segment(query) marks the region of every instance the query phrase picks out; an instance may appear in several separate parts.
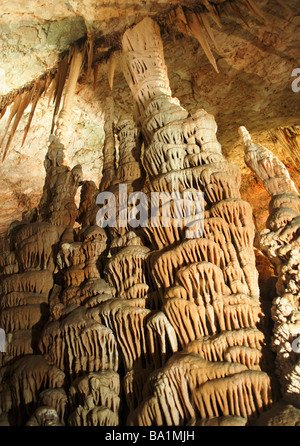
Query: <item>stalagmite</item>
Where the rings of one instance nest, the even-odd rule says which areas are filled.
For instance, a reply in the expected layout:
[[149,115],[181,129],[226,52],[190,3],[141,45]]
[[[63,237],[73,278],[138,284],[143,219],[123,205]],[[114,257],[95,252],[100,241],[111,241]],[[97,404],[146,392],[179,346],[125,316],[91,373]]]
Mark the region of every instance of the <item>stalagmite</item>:
[[130,298],[140,297],[144,297],[144,292],[148,291],[148,287],[137,287],[138,284],[142,285],[146,283],[146,257],[149,252],[149,248],[142,246],[128,246],[117,253],[110,259],[105,268],[105,276],[107,281],[111,286],[115,287],[120,296],[123,292],[125,298],[132,288],[138,295],[130,295]]
[[[26,138],[38,99],[51,85],[49,102],[53,99],[54,111],[49,145],[45,159],[45,182],[39,205],[10,226],[6,240],[0,243],[0,327],[4,329],[5,352],[0,352],[0,424],[38,426],[157,426],[254,425],[259,414],[268,410],[277,397],[273,377],[273,359],[269,347],[269,334],[260,297],[260,284],[270,277],[268,264],[262,262],[263,253],[268,256],[278,277],[272,311],[275,326],[272,347],[277,354],[276,367],[284,398],[294,404],[300,405],[299,353],[298,338],[300,331],[299,287],[299,249],[300,197],[285,167],[270,151],[254,143],[245,128],[239,129],[244,140],[246,162],[259,175],[271,197],[266,228],[260,233],[259,252],[254,247],[255,231],[250,204],[241,197],[241,170],[224,158],[217,136],[217,126],[214,116],[203,109],[186,110],[172,94],[159,26],[149,16],[127,29],[118,43],[114,36],[105,50],[100,47],[99,32],[88,32],[84,47],[75,46],[60,59],[57,71],[36,82],[34,89],[26,88],[15,96],[2,141],[4,158],[27,105],[32,104],[24,134]],[[80,165],[66,166],[66,142],[73,112],[72,105],[78,80],[86,61],[86,78],[94,68],[94,90],[103,50],[109,56],[107,88],[112,91],[117,57],[135,103],[131,114],[122,103],[114,107],[117,91],[105,98],[103,163],[100,186],[86,178]],[[219,69],[212,47],[218,52],[220,37],[211,25],[210,18],[221,28],[219,12],[227,9],[245,21],[238,4],[204,0],[192,10],[191,5],[174,6],[166,16],[179,32],[196,37],[217,74]],[[115,225],[102,225],[102,191],[114,196]],[[264,21],[264,14],[252,0],[240,4],[257,19]],[[77,192],[80,186],[81,190],[79,207]]]
[[245,151],[245,162],[262,180],[267,191],[273,196],[283,193],[287,193],[298,194],[297,190],[285,166],[273,153],[263,146],[261,144],[253,143],[249,133],[245,127],[240,127],[239,131],[244,143]]
[[73,381],[69,391],[69,395],[71,403],[71,413],[68,419],[70,425],[84,426],[91,425],[93,426],[98,425],[118,426],[119,422],[118,414],[120,407],[120,379],[118,374],[111,370],[103,370],[96,373],[90,373]]
[[43,356],[35,355],[28,355],[18,360],[13,364],[8,366],[7,375],[8,384],[11,395],[11,407],[12,415],[17,425],[22,424],[26,419],[26,417],[31,416],[37,406],[39,392],[48,387],[53,388],[61,388],[64,384],[65,374],[58,368],[49,364]]
[[[199,389],[187,390],[187,381],[190,371],[174,373],[169,381],[161,370],[152,372],[143,391],[143,400],[136,409],[131,411],[127,422],[132,425],[180,425],[197,416],[206,417],[234,415],[250,418],[272,402],[270,377],[261,370],[261,344],[265,336],[255,327],[264,318],[260,306],[258,280],[253,246],[254,230],[250,205],[240,198],[240,173],[236,167],[226,162],[221,153],[221,147],[216,138],[216,124],[213,117],[201,109],[190,116],[171,95],[158,27],[151,19],[147,18],[124,34],[122,59],[123,71],[135,100],[138,112],[136,119],[140,124],[145,143],[143,163],[149,178],[143,189],[147,194],[149,203],[153,204],[153,192],[174,194],[176,201],[158,201],[157,224],[142,229],[155,251],[147,256],[150,282],[159,290],[163,311],[176,334],[180,346],[186,350],[185,355],[176,356],[176,345],[172,341],[167,365],[179,358],[189,369],[192,360],[203,361],[188,348],[203,338],[211,348],[207,350],[206,386],[203,392],[197,377]],[[196,16],[187,13],[187,22],[197,34],[208,53],[208,47]],[[189,193],[189,207],[178,212],[178,192],[182,196],[183,192]],[[226,372],[215,375],[215,371],[220,370],[231,363],[236,385],[226,378]],[[214,341],[223,335],[224,350],[214,357]],[[227,341],[240,337],[242,343],[225,347]],[[168,204],[170,212],[169,224],[164,224],[165,209]],[[151,345],[157,341],[153,333],[149,332]],[[178,223],[184,216],[188,217],[182,228]],[[120,268],[115,267],[115,273],[119,274]],[[219,406],[215,403],[213,398],[218,398]],[[221,396],[215,397],[214,389]],[[155,365],[163,364],[156,359]],[[238,334],[245,329],[244,335]],[[200,205],[200,193],[203,197]]]
[[181,425],[186,419],[190,420],[198,416],[202,418],[218,416],[237,415],[247,418],[253,416],[267,408],[271,402],[270,389],[270,379],[266,373],[255,371],[249,371],[245,365],[223,362],[217,362],[213,363],[205,360],[195,353],[178,353],[169,360],[164,368],[151,375],[146,383],[143,403],[133,412],[129,416],[127,423],[131,425],[149,426],[156,425],[160,426],[165,425]]
[[277,296],[273,299],[271,312],[274,323],[272,347],[276,354],[276,372],[279,378],[283,398],[294,404],[299,404],[300,374],[297,340],[300,333],[299,324],[299,286],[300,282],[299,267],[300,254],[299,233],[300,216],[299,211],[300,196],[285,166],[271,151],[259,144],[253,142],[251,136],[245,127],[240,127],[239,131],[244,143],[245,155],[245,162],[263,182],[264,186],[271,196],[269,207],[270,214],[265,227],[260,233],[260,248],[268,257],[270,261],[274,266],[277,277],[276,292]]
[[45,161],[46,175],[43,193],[38,208],[29,213],[24,219],[11,225],[9,232],[9,244],[1,255],[1,265],[4,269],[1,279],[0,288],[2,295],[0,308],[0,324],[5,328],[8,339],[7,354],[1,358],[2,363],[11,363],[25,355],[38,354],[38,342],[43,327],[46,323],[49,316],[49,296],[54,285],[54,279],[53,274],[56,267],[56,254],[57,246],[62,236],[74,225],[77,211],[74,199],[82,173],[81,167],[77,166],[72,170],[68,167],[63,165],[63,146],[54,139],[48,149]]
[[65,424],[65,417],[67,412],[68,402],[68,398],[66,392],[63,388],[50,388],[42,391],[39,395],[38,406],[40,407],[47,406],[53,408],[57,414],[59,419],[59,423]]
[[106,326],[110,327],[115,334],[122,353],[122,359],[125,369],[128,370],[138,363],[144,364],[146,360],[146,356],[145,325],[145,319],[150,312],[151,311],[136,305],[135,301],[142,301],[142,299],[134,299],[130,300],[118,299],[114,299],[104,303],[103,303],[99,309],[101,319]]
[[[58,363],[65,369],[64,361],[69,360],[70,374],[81,368],[89,367],[99,369],[101,360],[105,368],[109,365],[116,367],[114,361],[117,357],[113,336],[106,346],[104,338],[110,335],[109,330],[104,326],[101,333],[100,324],[89,319],[82,331],[82,338],[76,339],[78,343],[69,344],[72,333],[68,333],[66,343],[73,356],[65,359],[62,339],[58,336],[47,341],[55,349],[49,354],[50,364],[46,361],[47,354],[41,334],[49,318],[57,317],[59,312],[64,316],[62,309],[62,302],[53,302],[54,297],[59,300],[58,286],[55,282],[55,273],[59,264],[61,268],[72,267],[84,264],[83,277],[84,286],[90,280],[98,280],[100,276],[94,264],[106,247],[106,236],[97,226],[94,230],[84,228],[81,234],[80,246],[82,251],[77,259],[73,248],[74,236],[73,229],[78,213],[75,203],[75,195],[82,179],[82,170],[80,165],[70,168],[64,164],[64,142],[71,117],[74,94],[83,59],[82,53],[77,47],[72,55],[71,68],[61,110],[57,119],[56,136],[52,135],[44,163],[46,175],[42,196],[38,207],[30,212],[19,222],[14,222],[9,229],[9,244],[1,255],[1,266],[3,270],[0,287],[3,298],[1,298],[0,323],[5,326],[7,338],[7,352],[1,358],[1,364],[9,364],[7,372],[8,388],[3,389],[4,405],[4,412],[12,411],[12,424],[45,425],[60,425],[65,423],[65,407],[67,403],[60,392],[54,393],[53,388],[64,386],[64,372],[54,364]],[[53,131],[55,118],[58,112],[67,75],[68,61],[65,57],[62,62],[53,91],[56,103],[53,121]],[[86,357],[75,358],[86,349],[90,355],[93,343],[97,339],[104,346],[103,357],[99,359],[99,351],[88,361]],[[73,281],[78,282],[73,270],[66,274],[66,283],[71,286]],[[46,82],[37,89],[38,96],[49,86]],[[48,397],[42,400],[39,393],[48,389]],[[25,138],[34,112],[31,112],[24,136]],[[114,356],[111,363],[104,354],[107,348],[109,357]],[[23,102],[18,109],[18,120],[25,102]],[[60,250],[64,251],[64,256],[56,256]],[[30,91],[26,93],[31,103]],[[35,107],[38,98],[34,98],[33,102]],[[11,397],[6,396],[9,388]],[[42,350],[44,355],[40,356]]]
[[96,203],[96,198],[98,194],[98,190],[95,183],[92,181],[82,181],[81,184],[80,203],[76,220],[83,227],[96,224],[96,216],[98,209]]
[[118,352],[115,337],[112,331],[92,318],[93,310],[87,310],[83,307],[79,307],[63,317],[60,322],[56,321],[48,323],[44,328],[39,345],[40,350],[50,363],[58,365],[62,370],[66,370],[71,377],[75,377],[84,372],[92,371],[96,372],[103,369],[107,369],[118,370]]
[[148,346],[149,354],[153,357],[154,367],[157,368],[163,366],[171,354],[178,351],[178,342],[174,328],[166,316],[163,312],[159,311],[149,318],[147,322],[147,326]]
[[82,169],[80,165],[75,166],[72,170],[63,164],[64,160],[64,146],[53,136],[47,153],[44,164],[46,172],[45,182],[42,197],[40,201],[38,210],[39,212],[38,221],[47,221],[56,226],[68,226],[73,228],[77,214],[76,206],[74,202],[74,198],[78,188],[79,184],[82,179]]
[[58,414],[54,408],[46,406],[42,406],[37,408],[31,418],[27,421],[26,426],[62,426],[64,425],[60,423]]
[[[111,241],[110,246],[112,256],[106,263],[104,270],[104,276],[108,284],[116,289],[116,299],[109,300],[99,307],[100,320],[114,332],[122,354],[121,358],[125,370],[124,389],[127,404],[132,410],[141,400],[141,389],[149,368],[146,339],[146,320],[150,313],[150,309],[156,305],[155,294],[150,294],[147,282],[148,277],[146,259],[150,249],[144,246],[139,228],[131,227],[127,219],[133,207],[126,201],[129,194],[140,190],[144,182],[144,174],[140,159],[141,151],[140,132],[136,125],[131,118],[126,115],[121,117],[116,127],[116,132],[119,143],[119,153],[118,164],[115,177],[105,185],[101,181],[100,190],[106,186],[108,191],[112,192],[117,199],[116,220],[116,225],[108,229]],[[108,131],[107,136],[107,143],[110,144],[110,135]],[[111,141],[111,150],[114,154],[115,147]],[[125,189],[123,198],[120,187]]]

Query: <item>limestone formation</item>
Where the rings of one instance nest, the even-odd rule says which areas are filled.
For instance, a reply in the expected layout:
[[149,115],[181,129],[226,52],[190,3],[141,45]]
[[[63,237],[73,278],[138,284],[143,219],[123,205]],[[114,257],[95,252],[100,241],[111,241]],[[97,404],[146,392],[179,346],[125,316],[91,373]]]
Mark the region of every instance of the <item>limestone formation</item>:
[[236,415],[246,418],[251,417],[254,413],[263,411],[270,404],[270,378],[264,373],[256,371],[250,371],[246,366],[237,363],[217,362],[208,362],[196,354],[188,353],[178,353],[169,360],[164,368],[151,375],[144,389],[144,401],[135,411],[130,414],[128,421],[129,425],[140,425],[145,426],[160,425],[181,425],[188,419],[190,420],[198,416],[202,418],[220,416]]
[[39,355],[27,355],[17,360],[14,364],[8,366],[5,370],[5,378],[7,382],[6,388],[1,391],[1,401],[3,398],[2,411],[10,413],[13,418],[16,425],[22,425],[32,415],[38,404],[38,397],[40,392],[47,388],[60,388],[64,385],[65,375],[57,366],[50,365],[44,357]]
[[96,185],[93,181],[82,181],[81,184],[80,203],[76,220],[80,224],[81,224],[83,228],[87,226],[92,226],[96,225],[96,217],[98,209],[96,203],[96,199],[99,192]]
[[[266,229],[257,237],[251,207],[240,192],[242,179],[240,168],[226,159],[216,135],[217,125],[214,116],[201,108],[186,110],[172,94],[159,25],[149,16],[124,31],[118,45],[113,35],[108,52],[101,39],[95,45],[93,29],[88,28],[85,45],[76,45],[60,58],[58,70],[15,96],[5,131],[5,137],[15,115],[15,120],[4,151],[4,159],[22,115],[30,103],[34,108],[39,98],[49,88],[54,101],[54,111],[49,145],[45,159],[45,183],[38,206],[10,225],[6,240],[0,242],[0,327],[4,329],[5,338],[0,356],[0,425],[27,426],[245,426],[287,424],[297,425],[300,379],[298,336],[300,332],[299,285],[299,194],[283,163],[264,147],[253,143],[246,129],[240,128],[244,143],[246,164],[261,178],[271,198]],[[99,60],[104,58],[102,53],[108,53],[108,83],[111,91],[98,101],[103,105],[104,131],[103,161],[97,184],[83,172],[81,165],[67,166],[67,137],[72,117],[75,92],[88,82],[93,66],[96,80]],[[170,20],[181,33],[195,37],[218,75],[223,62],[215,54],[221,52],[210,19],[219,27],[221,10],[233,11],[244,23],[244,17],[236,2],[202,1],[195,7],[177,4],[168,11]],[[113,79],[122,70],[134,103],[133,112],[114,105]],[[271,349],[269,343],[271,332],[267,305],[262,301],[271,278],[270,263],[277,275],[276,296],[271,307],[274,324]],[[264,14],[252,0],[242,4],[257,20],[264,20]],[[277,377],[281,386],[281,395],[290,405],[277,404]],[[34,113],[32,109],[25,130],[25,139]],[[86,78],[78,80],[86,63]],[[109,205],[102,197],[114,197]],[[272,348],[276,355],[275,376]],[[100,149],[95,156],[103,157]]]
[[39,209],[38,221],[47,221],[56,226],[66,226],[73,228],[77,215],[77,209],[74,202],[74,198],[82,178],[82,169],[80,165],[75,166],[72,170],[64,164],[64,145],[54,136],[51,140],[44,164],[46,172],[45,182],[42,197],[39,204]]
[[276,290],[277,297],[273,301],[273,305],[271,310],[274,323],[272,346],[276,354],[276,370],[281,386],[282,395],[287,401],[299,405],[300,372],[299,351],[297,339],[300,333],[299,324],[299,263],[300,255],[299,232],[299,207],[300,199],[296,187],[283,163],[269,150],[260,144],[254,143],[245,127],[240,127],[240,133],[243,139],[245,151],[245,162],[263,182],[264,186],[271,196],[269,207],[269,217],[266,224],[267,227],[260,232],[260,248],[268,257],[270,261],[274,266],[277,277]]
[[[54,274],[57,263],[57,249],[61,239],[73,239],[73,228],[77,214],[77,210],[74,199],[82,174],[81,166],[77,166],[72,170],[63,164],[64,156],[62,144],[54,137],[49,147],[45,161],[46,176],[43,194],[38,208],[24,217],[22,221],[14,222],[10,227],[8,239],[1,254],[1,303],[0,322],[6,332],[7,340],[7,351],[1,354],[1,365],[4,365],[4,384],[1,390],[2,412],[11,414],[14,424],[23,424],[29,416],[36,417],[31,423],[43,425],[58,423],[55,414],[37,407],[39,393],[44,389],[64,386],[64,373],[60,368],[47,362],[44,356],[40,356],[39,343],[42,330],[49,317],[49,300],[55,286]],[[36,407],[38,413],[33,414]]]
[[104,161],[103,162],[103,170],[102,177],[100,185],[100,191],[106,190],[110,185],[115,175],[115,161],[114,138],[114,133],[113,110],[113,101],[111,97],[106,98],[105,117],[105,124],[104,128],[105,134],[105,142],[103,152]]
[[120,380],[119,375],[111,370],[104,370],[94,373],[90,373],[73,381],[69,391],[70,403],[70,414],[68,420],[69,425],[74,426],[115,426],[119,425],[119,418],[118,414],[120,407]]
[[[142,402],[129,416],[127,423],[143,425],[180,425],[199,415],[205,417],[236,415],[250,418],[272,402],[270,377],[261,369],[262,347],[264,343],[264,334],[256,328],[263,320],[259,297],[258,276],[253,245],[254,233],[251,207],[241,199],[239,191],[240,177],[238,169],[225,161],[221,153],[221,147],[216,138],[216,125],[213,117],[201,109],[190,116],[171,95],[158,27],[150,18],[145,20],[126,32],[123,38],[123,69],[137,106],[138,114],[136,118],[140,123],[145,141],[144,164],[149,178],[144,188],[152,205],[152,192],[183,194],[189,192],[195,203],[189,208],[188,223],[181,229],[178,221],[186,209],[178,216],[178,201],[174,204],[163,202],[158,204],[157,225],[147,227],[143,230],[156,250],[148,256],[151,279],[160,292],[162,309],[177,336],[177,341],[186,353],[179,356],[184,372],[175,372],[171,382],[164,378],[165,368],[152,372],[144,389]],[[205,383],[195,378],[200,390],[186,389],[191,360],[199,361],[198,371],[206,374]],[[188,349],[193,343],[205,338],[209,351],[204,364],[198,351]],[[226,378],[227,374],[215,375],[213,371],[228,367],[225,361],[233,365],[232,378]],[[225,344],[223,354],[221,346],[219,357],[215,355],[214,340],[223,336]],[[170,204],[170,225],[163,224],[165,204]],[[242,337],[242,345],[225,346],[226,340]],[[204,196],[201,207],[196,201],[197,192]],[[177,358],[175,353],[168,361],[166,367]],[[229,402],[230,396],[234,394],[236,399]],[[253,339],[262,340],[253,345]],[[188,228],[192,234],[189,239]]]
[[[113,256],[107,260],[104,270],[104,276],[108,284],[116,290],[116,299],[109,300],[99,307],[100,319],[104,325],[110,328],[115,335],[121,351],[122,364],[125,370],[124,389],[127,404],[132,409],[140,402],[142,385],[153,364],[148,355],[146,321],[150,314],[150,309],[156,306],[156,293],[150,293],[148,282],[147,259],[149,248],[143,245],[143,241],[139,229],[130,225],[130,214],[134,206],[130,205],[127,199],[130,194],[140,190],[144,182],[144,174],[140,159],[141,155],[140,132],[132,119],[122,115],[116,127],[117,138],[119,143],[118,158],[118,165],[115,176],[106,186],[108,191],[114,194],[116,202],[116,224],[107,228],[110,235],[110,250]],[[110,149],[115,154],[115,144]],[[102,190],[103,180],[100,185],[100,191]],[[110,139],[108,134],[108,144]]]

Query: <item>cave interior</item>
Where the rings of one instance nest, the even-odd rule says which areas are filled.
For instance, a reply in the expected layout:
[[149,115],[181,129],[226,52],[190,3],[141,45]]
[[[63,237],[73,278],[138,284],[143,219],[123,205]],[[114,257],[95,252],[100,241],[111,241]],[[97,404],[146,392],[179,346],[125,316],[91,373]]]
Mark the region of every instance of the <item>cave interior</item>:
[[5,1],[0,5],[1,48],[0,91],[0,426],[300,426],[300,199],[299,195],[300,139],[300,8],[298,0],[239,0],[133,1],[53,0],[46,2],[29,0],[20,3]]

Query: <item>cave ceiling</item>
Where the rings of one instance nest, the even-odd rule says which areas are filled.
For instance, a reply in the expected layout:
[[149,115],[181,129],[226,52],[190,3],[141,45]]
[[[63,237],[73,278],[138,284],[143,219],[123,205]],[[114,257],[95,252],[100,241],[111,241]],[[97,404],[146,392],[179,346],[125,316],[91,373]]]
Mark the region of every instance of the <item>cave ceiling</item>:
[[[292,71],[299,66],[300,10],[299,0],[284,2],[272,0],[230,2],[226,1],[140,1],[96,1],[54,0],[46,2],[40,0],[8,1],[2,0],[0,8],[0,41],[1,55],[0,78],[0,103],[4,113],[0,123],[0,139],[5,131],[13,101],[22,92],[27,90],[46,73],[55,73],[63,56],[72,50],[73,44],[88,45],[90,49],[77,86],[68,135],[67,150],[69,165],[82,164],[84,178],[99,183],[102,173],[104,133],[104,102],[109,95],[113,97],[115,122],[123,115],[133,111],[133,99],[118,62],[121,38],[125,30],[147,16],[154,18],[160,27],[172,93],[190,113],[201,107],[214,115],[218,124],[218,137],[227,158],[241,167],[245,179],[244,190],[251,184],[250,172],[245,165],[243,151],[238,131],[238,126],[245,125],[258,141],[262,141],[292,168],[297,172],[298,168],[297,151],[299,142],[300,94],[292,90]],[[45,173],[43,163],[49,142],[54,104],[47,93],[39,99],[25,143],[21,144],[31,109],[30,105],[25,109],[5,159],[0,166],[0,188],[2,215],[0,225],[0,233],[4,233],[11,221],[20,218],[23,212],[37,205],[41,195]],[[201,14],[212,6],[218,14],[206,14],[214,43],[211,47],[211,61],[193,33],[176,15],[179,6],[186,10],[193,10]],[[1,159],[5,146],[2,141]]]

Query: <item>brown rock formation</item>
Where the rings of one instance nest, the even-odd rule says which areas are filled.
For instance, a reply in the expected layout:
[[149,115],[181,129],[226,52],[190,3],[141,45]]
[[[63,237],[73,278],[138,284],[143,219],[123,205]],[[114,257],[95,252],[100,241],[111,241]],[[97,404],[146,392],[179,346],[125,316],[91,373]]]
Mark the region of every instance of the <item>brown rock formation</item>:
[[271,197],[269,208],[269,217],[267,221],[267,228],[260,231],[260,248],[268,257],[270,261],[274,266],[277,277],[276,291],[277,297],[273,300],[272,315],[274,322],[272,345],[273,349],[276,353],[276,371],[280,381],[283,398],[290,402],[299,405],[299,388],[300,384],[299,351],[297,340],[300,333],[299,326],[299,262],[300,258],[299,243],[299,223],[300,201],[298,192],[286,168],[271,151],[259,144],[254,143],[246,129],[242,126],[239,131],[243,139],[245,150],[245,160],[248,166],[261,178],[266,189]]
[[[108,84],[112,90],[114,72],[119,61],[134,100],[134,115],[115,113],[113,94],[106,95],[102,178],[98,189],[95,182],[83,175],[81,164],[71,168],[66,165],[66,139],[72,115],[72,103],[79,75],[86,56],[88,78],[99,48],[93,48],[93,35],[89,29],[84,49],[76,47],[62,58],[51,89],[56,102],[49,146],[45,160],[46,177],[39,205],[10,226],[7,239],[0,243],[0,324],[6,335],[6,352],[0,354],[0,425],[55,426],[228,426],[296,424],[297,410],[291,405],[267,413],[276,398],[272,358],[268,345],[270,326],[260,296],[266,293],[271,274],[262,252],[266,253],[274,266],[278,279],[272,313],[275,325],[272,346],[277,355],[276,367],[284,398],[292,404],[299,405],[298,349],[295,338],[299,333],[299,196],[285,166],[264,147],[253,144],[246,130],[242,130],[246,151],[245,161],[259,175],[272,198],[267,228],[260,235],[260,251],[254,248],[255,231],[250,204],[240,197],[241,173],[239,168],[226,160],[216,136],[217,126],[213,114],[192,106],[189,113],[172,94],[158,24],[148,17],[125,32],[122,39],[122,54],[111,48],[108,66]],[[184,34],[191,33],[198,41],[215,71],[221,75],[218,44],[208,18],[220,24],[220,12],[228,8],[245,21],[236,3],[202,1],[196,7],[175,5],[169,17]],[[14,98],[13,111],[18,119],[13,125],[14,131],[27,105],[37,103],[30,88]],[[113,195],[115,224],[101,227],[99,216],[105,207],[99,192]],[[242,4],[256,19],[263,20],[265,16],[252,0]],[[50,86],[51,74],[38,85],[39,96]],[[79,208],[76,194],[80,186],[81,190]],[[4,150],[6,156],[13,131]]]
[[[152,20],[146,19],[132,29],[127,31],[123,38],[123,60],[124,72],[136,102],[145,143],[144,155],[145,165],[149,178],[145,185],[151,203],[151,192],[192,192],[192,197],[197,197],[196,192],[204,192],[204,202],[201,210],[192,207],[189,224],[184,229],[188,229],[193,224],[203,222],[192,234],[192,240],[184,240],[188,233],[178,229],[175,205],[171,208],[171,225],[164,225],[164,203],[159,207],[158,224],[154,227],[149,225],[144,231],[157,250],[149,256],[152,280],[160,291],[163,311],[174,329],[180,344],[188,353],[179,355],[182,371],[174,373],[171,383],[166,377],[165,368],[153,372],[143,392],[144,400],[138,408],[129,415],[128,423],[144,425],[183,424],[198,415],[202,417],[235,415],[249,417],[270,404],[272,400],[269,375],[261,371],[261,345],[253,345],[250,336],[257,340],[257,331],[263,340],[263,334],[255,328],[262,320],[259,297],[258,278],[253,247],[254,234],[251,209],[247,203],[240,199],[238,169],[225,161],[221,153],[221,148],[216,138],[216,125],[212,116],[201,110],[190,116],[171,95],[158,27]],[[244,331],[242,345],[226,346],[222,358],[211,355],[209,361],[203,361],[198,352],[186,350],[192,341],[213,345],[216,334],[229,340],[232,330]],[[190,378],[199,385],[199,391],[194,388],[188,388],[190,363],[198,360],[197,371],[205,375],[205,381]],[[234,394],[237,401],[228,403],[228,394]],[[178,357],[174,355],[167,362],[166,369]],[[245,382],[250,386],[245,394]],[[216,410],[215,397],[220,405]],[[227,373],[235,377],[226,379]],[[232,372],[224,372],[232,366]],[[186,394],[182,389],[187,386]]]

